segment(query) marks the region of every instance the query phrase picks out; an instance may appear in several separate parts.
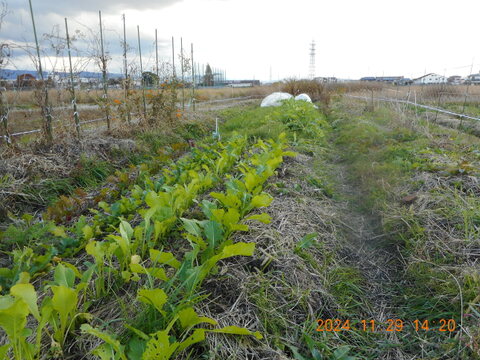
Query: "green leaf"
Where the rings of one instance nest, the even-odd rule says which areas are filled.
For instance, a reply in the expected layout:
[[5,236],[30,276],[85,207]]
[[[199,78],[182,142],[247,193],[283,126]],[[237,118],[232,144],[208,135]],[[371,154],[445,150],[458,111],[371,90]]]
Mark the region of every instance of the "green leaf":
[[357,358],[355,357],[348,356],[348,352],[349,353],[351,349],[350,346],[344,345],[345,346],[341,346],[336,349],[333,354],[335,360],[354,360]]
[[85,249],[87,253],[88,254],[95,258],[95,262],[98,264],[103,264],[103,261],[105,256],[105,252],[101,243],[96,241],[91,241],[86,245]]
[[146,194],[145,199],[145,201],[148,206],[152,208],[153,207],[161,205],[161,201],[158,195],[155,191],[150,191]]
[[0,298],[0,326],[5,332],[8,336],[11,342],[15,342],[21,337],[26,325],[29,312],[28,306],[23,299],[15,299],[9,296],[4,297]]
[[261,213],[261,214],[252,215],[245,218],[244,221],[255,220],[259,221],[265,224],[269,224],[271,221],[271,217],[267,214],[265,213]]
[[205,223],[204,227],[205,235],[211,248],[215,249],[222,241],[223,239],[223,229],[219,223],[215,221],[211,220],[210,220]]
[[155,278],[164,281],[168,281],[169,279],[166,274],[165,270],[162,268],[157,268],[153,267],[147,269],[148,273]]
[[129,239],[122,236],[112,235],[108,235],[108,238],[114,240],[115,242],[120,248],[122,252],[124,258],[129,260],[130,258],[130,243]]
[[256,331],[257,332],[252,332],[249,330],[245,328],[234,326],[228,326],[220,329],[208,330],[208,331],[217,333],[221,333],[239,335],[250,335],[254,336],[259,340],[263,338],[263,337],[260,332]]
[[170,344],[168,331],[159,331],[151,335],[150,339],[147,343],[146,348],[142,356],[142,360],[169,360],[180,344],[177,342]]
[[203,250],[207,248],[208,246],[208,244],[204,241],[202,237],[195,236],[191,234],[186,234],[185,237],[188,240],[192,243],[198,245]]
[[115,353],[112,345],[105,343],[104,343],[94,348],[91,352],[92,354],[99,357],[102,360],[117,360],[118,358]]
[[182,328],[187,329],[201,323],[208,323],[213,325],[217,325],[217,321],[213,319],[206,317],[202,317],[198,316],[198,315],[192,307],[191,307],[184,309],[179,312],[179,317]]
[[225,214],[225,210],[223,209],[212,209],[211,211],[211,215],[209,218],[210,220],[214,220],[220,223],[221,224]]
[[223,249],[220,255],[222,259],[235,256],[252,256],[254,252],[255,248],[255,243],[248,243],[240,242],[235,244],[227,246]]
[[68,326],[68,320],[73,317],[77,306],[78,300],[78,291],[65,286],[51,286],[52,292],[53,290],[52,305],[53,309],[59,314],[61,329],[62,333],[61,337],[64,338],[65,332]]
[[54,280],[57,285],[72,288],[74,287],[75,279],[75,274],[73,270],[64,266],[63,264],[58,264],[55,269],[54,276]]
[[155,236],[155,240],[156,240],[164,236],[168,231],[173,224],[177,221],[177,217],[169,217],[164,220],[160,221],[156,220],[154,222]]
[[158,250],[154,249],[150,249],[149,251],[150,255],[150,258],[153,263],[156,263],[168,265],[176,269],[178,269],[181,265],[179,261],[175,258],[173,254],[169,252],[162,252]]
[[28,306],[30,313],[40,322],[40,315],[37,304],[37,294],[32,284],[15,284],[10,290],[10,294],[17,298],[22,299]]
[[146,348],[146,340],[148,340],[148,336],[147,339],[141,339],[137,337],[134,337],[129,340],[128,345],[128,349],[126,354],[129,359],[141,359],[144,352]]
[[82,275],[78,269],[72,264],[65,262],[61,262],[61,264],[74,272],[76,278],[82,278]]
[[166,302],[167,302],[168,298],[165,292],[161,289],[141,289],[137,292],[138,300],[142,302],[153,306],[162,314],[164,314],[163,307]]
[[11,345],[10,344],[7,344],[0,346],[0,360],[5,360],[7,359],[6,356],[7,353],[11,347]]
[[249,231],[249,226],[244,224],[234,224],[233,226],[232,224],[229,230],[233,232],[234,231]]
[[266,207],[270,205],[273,199],[270,195],[263,193],[264,194],[257,195],[252,198],[251,203],[251,207],[254,208]]
[[16,284],[28,284],[30,281],[31,276],[30,275],[28,272],[21,272],[17,281]]
[[62,227],[55,227],[57,226],[53,227],[50,231],[54,236],[59,237],[67,237],[66,232],[65,234],[65,229]]
[[223,224],[224,224],[229,228],[238,223],[240,219],[240,214],[238,210],[234,208],[229,208],[228,210],[223,217]]
[[203,329],[195,329],[191,335],[185,340],[178,345],[177,351],[180,352],[184,350],[188,347],[194,344],[205,340],[205,330]]
[[226,208],[239,208],[241,204],[241,200],[236,196],[233,194],[226,195],[222,193],[213,192],[209,195],[216,199],[220,201]]
[[132,276],[132,273],[128,271],[122,271],[121,274],[122,279],[126,282],[129,282]]
[[250,172],[246,174],[244,180],[247,191],[251,193],[254,188],[259,184],[259,177],[254,174]]
[[299,241],[295,247],[296,250],[301,249],[305,249],[311,247],[314,243],[314,242],[318,235],[319,234],[315,232],[306,235]]
[[43,300],[40,311],[41,315],[41,318],[37,327],[36,332],[37,332],[36,337],[36,345],[39,350],[41,348],[42,334],[43,329],[51,320],[51,315],[53,311],[52,303],[52,299],[49,297],[47,297]]
[[88,242],[90,240],[94,237],[94,232],[92,228],[88,225],[85,225],[82,229],[82,231],[84,236],[84,240]]
[[143,266],[139,264],[131,263],[130,266],[130,270],[134,273],[136,273],[145,274],[147,271]]
[[[88,324],[82,324],[81,327],[82,332],[95,336],[102,340],[113,348],[117,354],[118,358],[122,360],[127,360],[127,359],[124,353],[124,346],[121,345],[119,341],[114,338],[109,334],[101,331],[93,327]],[[112,359],[116,359],[116,357]]]
[[294,157],[298,156],[298,153],[291,151],[284,151],[283,153],[282,151],[282,156],[289,157]]
[[192,270],[192,276],[195,275],[194,284],[197,285],[208,275],[211,270],[216,264],[220,260],[235,256],[252,256],[255,248],[255,243],[245,243],[241,242],[233,245],[225,246],[220,254],[214,256],[209,259],[201,266],[199,270],[195,270],[195,274]]
[[133,230],[130,224],[127,222],[123,220],[122,219],[119,228],[120,233],[122,237],[128,240],[129,243],[133,235]]
[[133,327],[127,324],[124,324],[125,327],[133,332],[140,338],[144,340],[148,340],[149,338],[149,336],[140,330]]
[[93,264],[84,272],[83,273],[81,277],[81,283],[89,283],[93,275],[93,273],[95,269],[95,265]]
[[193,235],[197,237],[202,237],[202,232],[200,226],[201,222],[197,220],[193,219],[191,219],[181,218],[182,221],[185,229],[188,233]]

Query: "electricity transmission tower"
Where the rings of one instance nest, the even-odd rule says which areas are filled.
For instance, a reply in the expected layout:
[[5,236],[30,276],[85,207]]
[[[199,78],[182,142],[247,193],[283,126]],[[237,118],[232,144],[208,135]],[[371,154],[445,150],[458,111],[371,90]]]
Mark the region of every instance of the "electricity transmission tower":
[[309,52],[310,58],[309,73],[309,77],[310,79],[314,79],[315,77],[315,56],[316,52],[315,47],[315,42],[313,39],[312,42],[310,45],[310,54]]

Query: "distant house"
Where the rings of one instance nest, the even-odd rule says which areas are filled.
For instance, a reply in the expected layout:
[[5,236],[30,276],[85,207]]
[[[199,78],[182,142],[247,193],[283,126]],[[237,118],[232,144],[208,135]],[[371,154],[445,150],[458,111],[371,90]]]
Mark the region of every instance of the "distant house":
[[447,82],[450,84],[454,85],[458,85],[463,83],[463,81],[462,77],[458,75],[456,75],[448,77]]
[[473,84],[477,85],[480,84],[480,73],[476,73],[478,74],[474,74],[468,75],[465,81],[466,84]]
[[359,80],[362,81],[371,81],[388,83],[395,84],[400,84],[405,78],[402,76],[383,76],[379,77],[363,77]]
[[409,78],[401,78],[401,79],[394,81],[393,84],[398,85],[406,86],[407,85],[411,85],[413,82],[413,80]]
[[415,79],[413,79],[413,83],[416,84],[422,85],[431,84],[442,84],[447,83],[447,78],[444,76],[433,73],[430,73]]
[[36,82],[36,77],[30,74],[22,74],[17,76],[17,80],[16,80],[18,89],[19,88],[23,88],[27,87],[29,88],[34,86]]
[[315,77],[314,80],[321,83],[335,83],[337,82],[337,78],[335,77]]
[[247,87],[260,86],[260,80],[230,80],[225,82],[225,85],[231,87]]
[[403,79],[405,77],[401,76],[381,76],[383,77],[378,77],[377,76],[376,81],[381,82],[391,83],[395,83]]

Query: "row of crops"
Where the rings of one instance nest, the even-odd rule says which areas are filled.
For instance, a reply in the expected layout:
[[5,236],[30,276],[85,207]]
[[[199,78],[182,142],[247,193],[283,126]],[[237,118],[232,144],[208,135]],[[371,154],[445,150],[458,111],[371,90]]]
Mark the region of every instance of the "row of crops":
[[[259,210],[270,205],[272,197],[263,191],[265,182],[272,176],[285,157],[295,155],[285,150],[288,143],[283,134],[277,141],[259,141],[250,146],[245,137],[237,136],[226,142],[200,145],[187,155],[159,171],[155,176],[145,163],[141,174],[120,192],[90,209],[91,215],[63,225],[46,221],[35,223],[27,215],[23,230],[34,229],[25,244],[5,249],[0,270],[0,327],[8,340],[0,346],[0,359],[42,359],[74,353],[76,337],[91,337],[98,345],[91,353],[103,359],[170,359],[195,344],[203,341],[209,332],[262,338],[261,334],[250,329],[235,326],[219,327],[215,319],[202,316],[196,310],[206,297],[200,288],[204,280],[215,271],[219,261],[236,256],[253,256],[255,243],[234,242],[231,236],[237,231],[248,231],[250,222],[269,223],[270,217]],[[96,319],[95,309],[113,298],[134,291],[135,303],[129,306],[129,319]],[[142,324],[142,317],[150,319]]]

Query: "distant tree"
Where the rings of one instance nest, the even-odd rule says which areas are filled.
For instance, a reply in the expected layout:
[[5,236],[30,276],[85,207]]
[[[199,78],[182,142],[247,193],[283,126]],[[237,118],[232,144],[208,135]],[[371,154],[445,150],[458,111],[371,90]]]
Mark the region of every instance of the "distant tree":
[[212,86],[214,85],[214,81],[213,74],[212,70],[209,64],[207,64],[203,81],[204,86]]
[[146,87],[152,87],[156,86],[159,82],[159,76],[151,72],[150,72],[147,71],[142,73],[142,79]]

